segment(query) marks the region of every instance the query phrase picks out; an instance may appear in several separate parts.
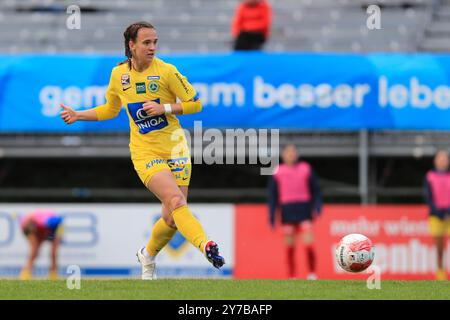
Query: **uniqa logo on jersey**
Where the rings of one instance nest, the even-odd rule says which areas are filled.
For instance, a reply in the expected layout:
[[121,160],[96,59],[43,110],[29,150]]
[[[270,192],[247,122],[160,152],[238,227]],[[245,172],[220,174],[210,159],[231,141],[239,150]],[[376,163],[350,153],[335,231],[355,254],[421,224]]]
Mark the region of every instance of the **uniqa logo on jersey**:
[[[133,119],[133,120],[138,127],[141,134],[145,134],[154,130],[157,130],[165,127],[169,124],[165,115],[151,116],[147,115],[145,111],[143,110],[143,106],[144,102],[139,102],[137,103],[129,103],[127,106],[129,113]],[[156,99],[155,102],[159,103],[159,99]]]

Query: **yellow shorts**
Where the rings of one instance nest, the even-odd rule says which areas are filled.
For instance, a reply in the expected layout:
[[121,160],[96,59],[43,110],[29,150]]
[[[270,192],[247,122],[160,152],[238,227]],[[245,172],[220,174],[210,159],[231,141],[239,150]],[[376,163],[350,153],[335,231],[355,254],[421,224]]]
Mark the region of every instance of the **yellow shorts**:
[[146,186],[155,173],[164,170],[170,170],[174,176],[178,186],[188,186],[190,181],[191,174],[191,170],[192,166],[190,156],[182,156],[175,158],[168,158],[168,159],[151,156],[147,157],[133,157],[132,160],[136,171],[141,180],[144,184]]
[[448,217],[444,220],[439,218],[435,216],[430,216],[429,219],[429,228],[430,232],[433,237],[439,237],[447,235],[450,236],[450,217]]

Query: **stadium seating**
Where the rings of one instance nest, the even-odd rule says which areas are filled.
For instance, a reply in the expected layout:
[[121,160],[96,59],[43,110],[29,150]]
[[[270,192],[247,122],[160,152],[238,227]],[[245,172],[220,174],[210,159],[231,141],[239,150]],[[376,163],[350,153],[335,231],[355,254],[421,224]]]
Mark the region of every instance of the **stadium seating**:
[[450,50],[450,41],[449,43],[450,35],[450,0],[443,0],[439,3],[441,4],[438,11],[437,9],[431,23],[427,27],[425,31],[425,36],[423,42],[421,42],[419,46],[419,50],[424,51],[447,52]]
[[[122,32],[127,25],[136,20],[148,20],[155,24],[159,30],[161,52],[221,52],[231,50],[230,25],[238,0],[189,0],[185,1],[169,0],[144,1],[140,0],[86,0],[77,2],[82,11],[80,30],[68,30],[65,23],[69,15],[65,10],[71,3],[60,0],[5,0],[0,3],[0,24],[9,27],[0,31],[0,52],[12,53],[21,52],[81,52],[116,53],[122,51]],[[391,0],[387,1],[347,0],[285,0],[272,2],[274,17],[271,38],[265,49],[269,51],[310,51],[363,52],[382,51],[393,52],[400,51],[413,52],[419,50],[447,50],[450,31],[450,0],[437,1],[429,0]],[[366,26],[367,13],[366,9],[369,4],[379,4],[382,10],[382,29],[369,31]]]

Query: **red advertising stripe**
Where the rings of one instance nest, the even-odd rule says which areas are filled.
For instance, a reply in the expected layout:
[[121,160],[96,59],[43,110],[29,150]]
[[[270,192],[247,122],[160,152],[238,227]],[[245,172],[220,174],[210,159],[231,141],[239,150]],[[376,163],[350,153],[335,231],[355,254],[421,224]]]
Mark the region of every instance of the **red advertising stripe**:
[[[315,241],[315,246],[317,254],[317,275],[323,279],[364,279],[368,278],[368,273],[353,274],[342,271],[335,262],[334,255],[334,248],[342,237],[350,233],[362,233],[371,239],[375,246],[375,259],[373,265],[379,267],[382,273],[382,279],[434,279],[435,265],[435,252],[433,244],[428,232],[427,207],[420,205],[396,205],[370,206],[348,205],[329,205],[324,208],[322,216],[314,223]],[[287,271],[285,250],[282,231],[279,224],[274,231],[269,227],[267,207],[263,205],[236,205],[236,245],[235,278],[287,278]],[[305,278],[307,273],[304,248],[299,237],[297,249],[297,273],[299,278]],[[450,246],[446,252],[448,272],[450,270]]]

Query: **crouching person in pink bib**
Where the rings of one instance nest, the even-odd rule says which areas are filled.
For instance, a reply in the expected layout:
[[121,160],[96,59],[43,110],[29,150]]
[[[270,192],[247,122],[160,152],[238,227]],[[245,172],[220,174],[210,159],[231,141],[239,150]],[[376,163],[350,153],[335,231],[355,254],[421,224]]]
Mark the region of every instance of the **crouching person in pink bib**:
[[39,209],[31,212],[22,218],[20,222],[21,228],[26,238],[29,245],[29,254],[25,265],[20,274],[20,279],[27,280],[32,278],[34,263],[39,254],[39,251],[44,241],[51,241],[51,246],[49,276],[50,279],[56,279],[58,267],[57,264],[57,256],[62,234],[62,218],[53,211],[49,209]]

